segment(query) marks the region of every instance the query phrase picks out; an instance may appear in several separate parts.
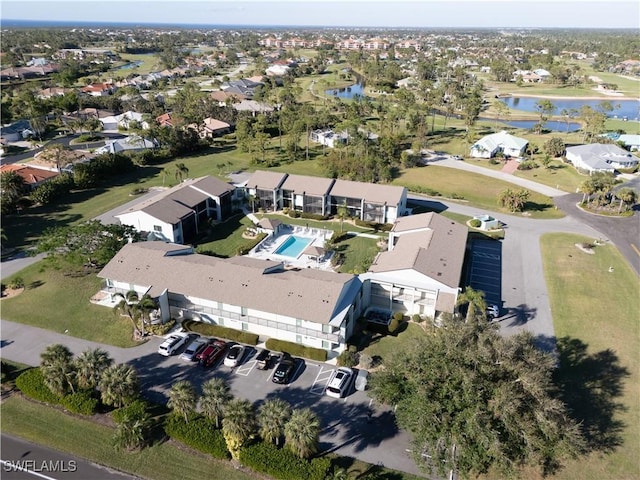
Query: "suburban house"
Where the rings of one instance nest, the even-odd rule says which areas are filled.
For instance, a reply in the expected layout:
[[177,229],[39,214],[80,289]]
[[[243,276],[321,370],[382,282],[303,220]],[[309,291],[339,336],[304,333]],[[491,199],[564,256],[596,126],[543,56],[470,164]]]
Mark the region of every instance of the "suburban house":
[[389,234],[387,251],[379,253],[367,273],[360,275],[363,286],[363,301],[370,309],[385,312],[401,312],[407,315],[420,314],[436,319],[441,313],[454,313],[458,296],[468,231],[467,227],[438,214],[432,212],[398,218]]
[[112,130],[116,130],[119,128],[129,129],[133,121],[136,122],[144,129],[149,129],[149,124],[143,119],[143,115],[137,112],[128,111],[118,115],[104,117],[99,119],[103,125],[103,129],[107,131]]
[[640,135],[636,134],[622,134],[618,137],[617,141],[622,143],[627,148],[631,151],[640,151]]
[[116,91],[116,87],[110,83],[93,83],[82,88],[81,91],[82,93],[93,96],[107,96],[112,94]]
[[25,139],[34,134],[29,121],[22,119],[24,120],[19,120],[8,125],[2,126],[0,128],[0,137],[4,139],[7,142],[14,142],[21,141]]
[[232,80],[222,83],[220,88],[224,91],[229,94],[234,94],[241,95],[249,99],[253,97],[256,88],[263,86],[263,82],[255,81],[254,80],[245,78],[246,79]]
[[407,191],[405,187],[342,180],[264,171],[257,170],[248,180],[245,185],[246,194],[254,197],[256,206],[267,211],[276,211],[285,208],[324,215],[336,214],[338,207],[346,204],[350,216],[367,221],[379,223],[392,223],[406,212]]
[[476,158],[492,158],[500,152],[506,157],[514,157],[518,158],[524,155],[528,144],[528,140],[508,134],[505,130],[497,133],[491,134],[484,137],[477,142],[471,147],[470,156]]
[[25,184],[32,190],[46,182],[58,176],[58,172],[26,165],[22,164],[9,164],[0,166],[0,174],[11,171],[16,173],[23,178]]
[[203,120],[202,128],[201,128],[199,133],[202,138],[206,138],[210,137],[219,136],[230,132],[231,128],[230,124],[223,121],[208,117]]
[[256,115],[261,113],[266,114],[272,113],[275,109],[273,107],[267,104],[252,100],[243,100],[238,103],[233,103],[233,108],[239,112],[249,112],[255,117]]
[[234,93],[226,91],[212,91],[209,95],[213,100],[217,101],[219,106],[225,106],[229,103],[237,103],[248,98],[246,95],[239,93]]
[[348,136],[347,132],[343,132],[335,133],[333,130],[327,129],[323,130],[315,130],[311,132],[310,136],[310,140],[332,148],[334,148],[339,144],[347,144]]
[[356,320],[360,317],[363,307],[361,296],[361,282],[358,276],[310,269],[285,269],[282,263],[246,257],[224,259],[194,253],[192,247],[161,242],[141,242],[126,244],[97,275],[106,281],[103,291],[109,294],[124,293],[134,289],[140,295],[147,294],[158,301],[161,317],[165,322],[171,318],[184,319],[197,319],[204,322],[255,333],[263,337],[271,337],[327,350],[337,355],[346,348],[346,340],[351,336]]
[[206,176],[198,178],[186,180],[161,194],[140,202],[114,216],[124,225],[133,226],[138,232],[149,233],[151,239],[160,240],[177,243],[191,243],[199,233],[208,227],[210,221],[221,221],[227,219],[232,213],[233,194],[235,187],[212,176]]
[[155,148],[156,144],[152,141],[141,137],[137,135],[132,135],[124,138],[110,141],[107,141],[104,146],[95,150],[95,154],[113,153],[130,152],[140,151]]
[[614,144],[599,144],[580,145],[566,148],[566,157],[577,169],[586,171],[590,174],[597,172],[607,172],[614,173],[616,169],[623,169],[632,168],[638,165],[638,158],[624,149]]

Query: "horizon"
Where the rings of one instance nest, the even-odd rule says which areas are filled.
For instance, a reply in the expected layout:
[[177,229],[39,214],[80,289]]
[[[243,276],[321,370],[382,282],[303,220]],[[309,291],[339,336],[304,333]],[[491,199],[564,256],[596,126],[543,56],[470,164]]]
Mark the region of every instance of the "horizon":
[[404,0],[397,2],[385,0],[349,0],[324,2],[316,0],[266,0],[262,1],[200,0],[182,2],[163,0],[139,0],[133,1],[113,0],[107,4],[98,0],[69,0],[44,2],[40,0],[2,1],[0,16],[2,27],[28,22],[34,26],[123,25],[151,25],[161,27],[179,26],[184,27],[218,27],[233,28],[252,27],[269,29],[280,28],[352,28],[375,29],[435,29],[442,28],[467,29],[585,29],[608,30],[640,29],[640,2],[621,0],[610,1],[568,0]]

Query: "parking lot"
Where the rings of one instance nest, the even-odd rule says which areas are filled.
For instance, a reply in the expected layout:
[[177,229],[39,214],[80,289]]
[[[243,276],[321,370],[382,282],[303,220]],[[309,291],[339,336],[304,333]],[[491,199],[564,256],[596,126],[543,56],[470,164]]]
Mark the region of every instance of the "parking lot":
[[493,240],[474,239],[472,242],[470,267],[469,270],[469,285],[476,290],[482,290],[486,294],[485,298],[488,304],[495,304],[502,309],[502,242]]

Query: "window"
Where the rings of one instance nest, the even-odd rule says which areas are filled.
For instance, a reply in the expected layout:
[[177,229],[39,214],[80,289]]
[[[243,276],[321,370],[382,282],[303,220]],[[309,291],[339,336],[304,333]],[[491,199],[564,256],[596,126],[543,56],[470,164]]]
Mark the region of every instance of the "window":
[[219,317],[218,320],[218,325],[223,326],[224,324],[224,319],[221,317]]
[[296,335],[296,343],[301,344],[302,344],[302,336],[300,335]]
[[322,325],[322,332],[325,333],[332,333],[332,327],[329,325]]
[[244,322],[242,322],[242,326],[241,327],[243,331],[247,331],[248,329],[248,323]]
[[241,315],[243,316],[247,316],[247,308],[245,307],[241,307]]
[[157,232],[162,232],[162,227],[157,225],[154,225],[153,228],[154,231]]
[[296,319],[296,326],[301,327],[302,327],[303,321],[302,319]]
[[330,343],[327,341],[322,341],[322,348],[325,349],[329,349],[330,347]]

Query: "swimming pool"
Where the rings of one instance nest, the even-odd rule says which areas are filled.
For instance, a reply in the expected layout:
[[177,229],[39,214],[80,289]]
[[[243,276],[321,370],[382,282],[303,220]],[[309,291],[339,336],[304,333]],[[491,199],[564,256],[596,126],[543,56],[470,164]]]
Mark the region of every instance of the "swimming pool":
[[296,258],[300,255],[305,248],[311,243],[312,239],[292,235],[284,241],[278,248],[274,253],[280,255]]

